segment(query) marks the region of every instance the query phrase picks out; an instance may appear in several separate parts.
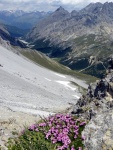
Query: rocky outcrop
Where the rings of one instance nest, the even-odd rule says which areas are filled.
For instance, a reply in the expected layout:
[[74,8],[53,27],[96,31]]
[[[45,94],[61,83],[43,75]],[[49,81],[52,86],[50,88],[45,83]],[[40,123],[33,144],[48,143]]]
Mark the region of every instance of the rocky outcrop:
[[113,111],[111,108],[110,110],[99,112],[98,113],[88,124],[88,126],[87,124],[83,133],[83,136],[84,134],[86,138],[84,142],[85,146],[85,150],[113,150]]
[[87,92],[87,94],[86,95],[82,95],[82,97],[81,97],[73,108],[72,114],[73,114],[79,117],[82,117],[83,119],[90,120],[95,117],[99,112],[100,114],[103,110],[105,111],[110,110],[108,109],[113,108],[112,90],[113,86],[112,87],[112,82],[107,82],[107,78],[106,80],[104,79],[102,79],[96,83],[92,85],[89,85]]
[[88,124],[85,126],[85,130],[83,132],[83,136],[87,137],[84,139],[85,150],[113,150],[113,59],[112,57],[109,61],[109,66],[108,71],[107,71],[105,76],[101,80],[89,85],[87,90],[87,94],[82,96],[78,101],[74,107],[72,112],[71,113],[86,120],[87,120]]

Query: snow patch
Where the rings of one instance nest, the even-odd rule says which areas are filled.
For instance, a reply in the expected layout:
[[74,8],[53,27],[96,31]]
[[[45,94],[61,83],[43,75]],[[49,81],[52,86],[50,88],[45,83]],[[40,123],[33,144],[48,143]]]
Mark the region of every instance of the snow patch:
[[72,95],[77,99],[81,98],[80,97],[76,95]]
[[44,78],[48,81],[52,81],[50,79],[46,78]]
[[21,39],[19,39],[19,41],[25,43],[25,44],[29,44],[29,43]]
[[66,76],[56,73],[54,73],[54,74],[63,78],[66,78]]
[[77,89],[75,88],[74,88],[69,85],[71,83],[68,81],[55,81],[57,82],[64,85],[65,87],[69,88],[74,91]]

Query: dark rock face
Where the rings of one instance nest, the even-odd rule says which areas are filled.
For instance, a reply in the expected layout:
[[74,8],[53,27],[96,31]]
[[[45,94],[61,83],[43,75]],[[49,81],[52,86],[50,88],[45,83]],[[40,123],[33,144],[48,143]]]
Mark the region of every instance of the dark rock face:
[[[80,98],[76,104],[74,110],[73,108],[72,114],[76,114],[78,117],[79,115],[81,116],[85,118],[85,119],[89,119],[89,120],[100,111],[100,113],[103,109],[105,110],[109,109],[113,107],[113,99],[112,101],[113,93],[112,95],[113,91],[113,86],[112,82],[113,82],[112,80],[113,76],[113,62],[112,57],[110,60],[109,58],[108,64],[109,62],[109,67],[107,73],[106,71],[106,75],[103,75],[103,78],[95,83],[93,84],[89,84],[86,95],[84,95]],[[88,111],[87,109],[88,107]]]
[[17,39],[13,37],[12,38],[7,30],[6,30],[4,25],[0,25],[0,37],[4,40],[5,40],[11,44],[11,45],[16,46],[20,46],[22,48],[26,48],[26,45]]

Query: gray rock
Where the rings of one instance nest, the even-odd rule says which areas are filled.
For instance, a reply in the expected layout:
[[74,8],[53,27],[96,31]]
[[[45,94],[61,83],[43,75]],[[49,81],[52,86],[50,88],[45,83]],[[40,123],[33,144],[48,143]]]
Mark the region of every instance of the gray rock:
[[109,111],[105,111],[101,113],[98,113],[95,118],[94,118],[90,121],[88,125],[86,125],[85,130],[84,129],[83,134],[86,138],[84,142],[85,146],[85,150],[112,150],[113,148],[113,110],[107,110]]

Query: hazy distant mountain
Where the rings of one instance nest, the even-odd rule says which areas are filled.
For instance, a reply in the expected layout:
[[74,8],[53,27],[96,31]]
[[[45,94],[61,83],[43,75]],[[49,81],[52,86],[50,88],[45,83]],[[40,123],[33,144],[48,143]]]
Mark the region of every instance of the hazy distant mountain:
[[33,12],[25,12],[21,10],[15,10],[17,11],[12,10],[8,11],[9,10],[3,10],[5,11],[0,11],[0,22],[1,22],[8,25],[15,26],[21,29],[30,29],[35,25],[39,22],[38,21],[42,19],[43,18],[44,18],[50,14],[50,12],[46,13],[47,12],[41,12],[37,11]]
[[11,36],[7,29],[5,25],[1,24],[0,25],[0,38],[1,38],[6,41],[8,41],[6,42],[14,46],[19,46],[23,48],[27,47],[26,46],[26,45],[17,39]]
[[[113,2],[109,3],[107,2],[103,4],[99,3],[92,3],[80,11],[79,12],[73,11],[70,13],[65,10],[61,7],[49,16],[44,19],[38,23],[36,27],[33,28],[27,36],[27,40],[32,42],[30,43],[36,46],[33,47],[36,48],[41,51],[49,54],[50,56],[55,57],[60,57],[62,63],[72,68],[72,69],[81,70],[88,73],[93,74],[97,72],[93,71],[95,66],[95,62],[97,63],[97,61],[93,61],[93,62],[89,59],[94,57],[95,59],[93,60],[98,60],[99,57],[102,61],[107,57],[113,53],[113,49],[112,51],[113,45]],[[102,64],[99,64],[99,70],[104,70],[105,69]],[[96,68],[98,68],[98,66],[96,63]],[[81,69],[86,69],[87,70],[83,70]]]
[[17,27],[9,25],[5,25],[6,29],[7,29],[11,36],[16,38],[25,36],[29,31],[29,29],[21,29]]

